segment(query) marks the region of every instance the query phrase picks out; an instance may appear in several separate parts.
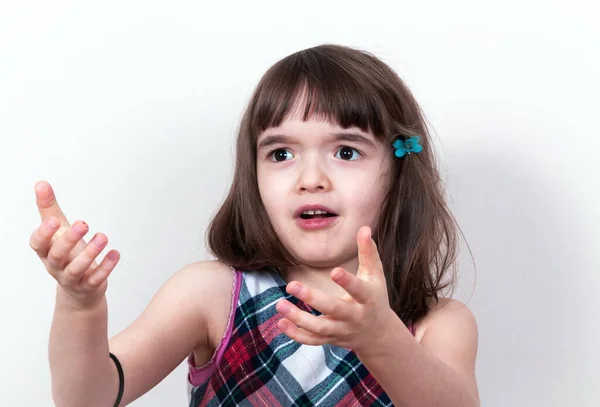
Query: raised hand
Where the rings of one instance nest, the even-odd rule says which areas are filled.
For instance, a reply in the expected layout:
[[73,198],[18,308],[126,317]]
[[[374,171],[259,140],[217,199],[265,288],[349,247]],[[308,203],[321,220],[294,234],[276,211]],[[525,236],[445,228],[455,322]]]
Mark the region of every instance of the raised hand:
[[341,268],[334,268],[330,274],[331,279],[347,292],[342,298],[326,294],[321,291],[307,287],[296,281],[290,282],[287,286],[286,291],[322,313],[324,315],[316,316],[300,309],[287,300],[278,301],[277,311],[284,316],[277,324],[287,336],[299,342],[309,345],[331,344],[354,350],[358,353],[377,345],[378,339],[390,326],[397,326],[389,323],[398,318],[390,307],[383,268],[375,243],[372,239],[370,229],[362,226],[357,235],[359,267],[356,276]]
[[41,218],[41,225],[31,234],[30,245],[42,261],[50,275],[55,278],[73,306],[80,308],[93,307],[103,296],[107,287],[107,278],[118,262],[120,255],[118,251],[114,250],[109,251],[99,265],[94,260],[106,246],[108,242],[106,235],[97,232],[88,244],[82,239],[90,229],[84,221],[77,221],[71,225],[59,206],[51,186],[45,180],[35,184],[36,202]]

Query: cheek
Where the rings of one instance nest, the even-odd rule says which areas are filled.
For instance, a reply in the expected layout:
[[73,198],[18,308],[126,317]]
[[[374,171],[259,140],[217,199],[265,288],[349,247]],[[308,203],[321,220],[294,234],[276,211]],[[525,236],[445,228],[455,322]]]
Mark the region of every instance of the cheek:
[[259,167],[257,173],[257,177],[259,193],[264,206],[270,218],[273,219],[273,215],[281,212],[285,202],[282,198],[285,194],[285,185],[277,175],[267,171],[261,171]]
[[378,188],[374,188],[366,191],[364,189],[361,194],[355,198],[357,203],[356,207],[359,212],[364,219],[370,221],[376,218],[378,214],[381,203],[381,195]]
[[377,220],[379,212],[384,196],[387,183],[385,177],[376,178],[371,178],[347,183],[341,191],[344,200],[351,207],[356,215],[359,216],[362,222],[372,225]]

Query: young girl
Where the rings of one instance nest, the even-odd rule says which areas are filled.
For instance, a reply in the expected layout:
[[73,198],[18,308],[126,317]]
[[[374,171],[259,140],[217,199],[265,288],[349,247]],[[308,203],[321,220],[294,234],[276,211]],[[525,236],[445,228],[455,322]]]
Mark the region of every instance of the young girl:
[[158,292],[142,315],[128,328],[109,341],[107,335],[106,279],[119,260],[119,253],[111,249],[98,265],[94,260],[107,245],[107,237],[99,232],[86,244],[87,225],[79,220],[71,226],[59,207],[49,183],[39,182],[35,187],[42,223],[31,236],[31,245],[58,284],[49,348],[53,396],[57,406],[125,406],[149,391],[184,360],[188,361],[189,406],[307,406],[318,405],[479,406],[474,370],[478,336],[474,317],[462,303],[441,296],[442,290],[452,283],[458,229],[445,203],[427,129],[418,104],[402,81],[385,63],[365,52],[341,46],[325,45],[300,51],[283,59],[270,68],[258,84],[242,120],[238,136],[235,174],[229,193],[208,229],[208,246],[217,259],[183,266]]

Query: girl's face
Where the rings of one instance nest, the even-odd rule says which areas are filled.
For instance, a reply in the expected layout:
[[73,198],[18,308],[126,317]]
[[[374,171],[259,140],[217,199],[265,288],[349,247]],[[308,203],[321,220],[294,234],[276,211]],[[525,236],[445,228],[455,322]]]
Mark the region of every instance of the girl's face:
[[364,132],[356,128],[344,129],[327,121],[312,119],[304,122],[297,114],[291,116],[278,127],[268,129],[259,135],[257,142],[257,172],[259,192],[268,215],[281,242],[292,255],[303,264],[312,267],[333,267],[356,261],[357,253],[356,235],[361,226],[375,227],[381,202],[383,198],[393,154],[392,147],[376,140],[373,134]]

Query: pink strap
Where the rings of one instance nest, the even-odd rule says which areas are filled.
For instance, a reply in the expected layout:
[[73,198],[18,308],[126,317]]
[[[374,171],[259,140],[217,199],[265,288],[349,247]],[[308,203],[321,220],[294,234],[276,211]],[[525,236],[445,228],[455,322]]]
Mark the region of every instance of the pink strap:
[[216,369],[228,344],[232,334],[233,324],[241,287],[242,278],[240,271],[233,269],[233,281],[231,307],[229,317],[225,331],[218,346],[210,360],[204,365],[200,367],[196,367],[193,353],[192,352],[188,358],[188,362],[189,372],[188,379],[193,386],[199,386],[209,379]]

